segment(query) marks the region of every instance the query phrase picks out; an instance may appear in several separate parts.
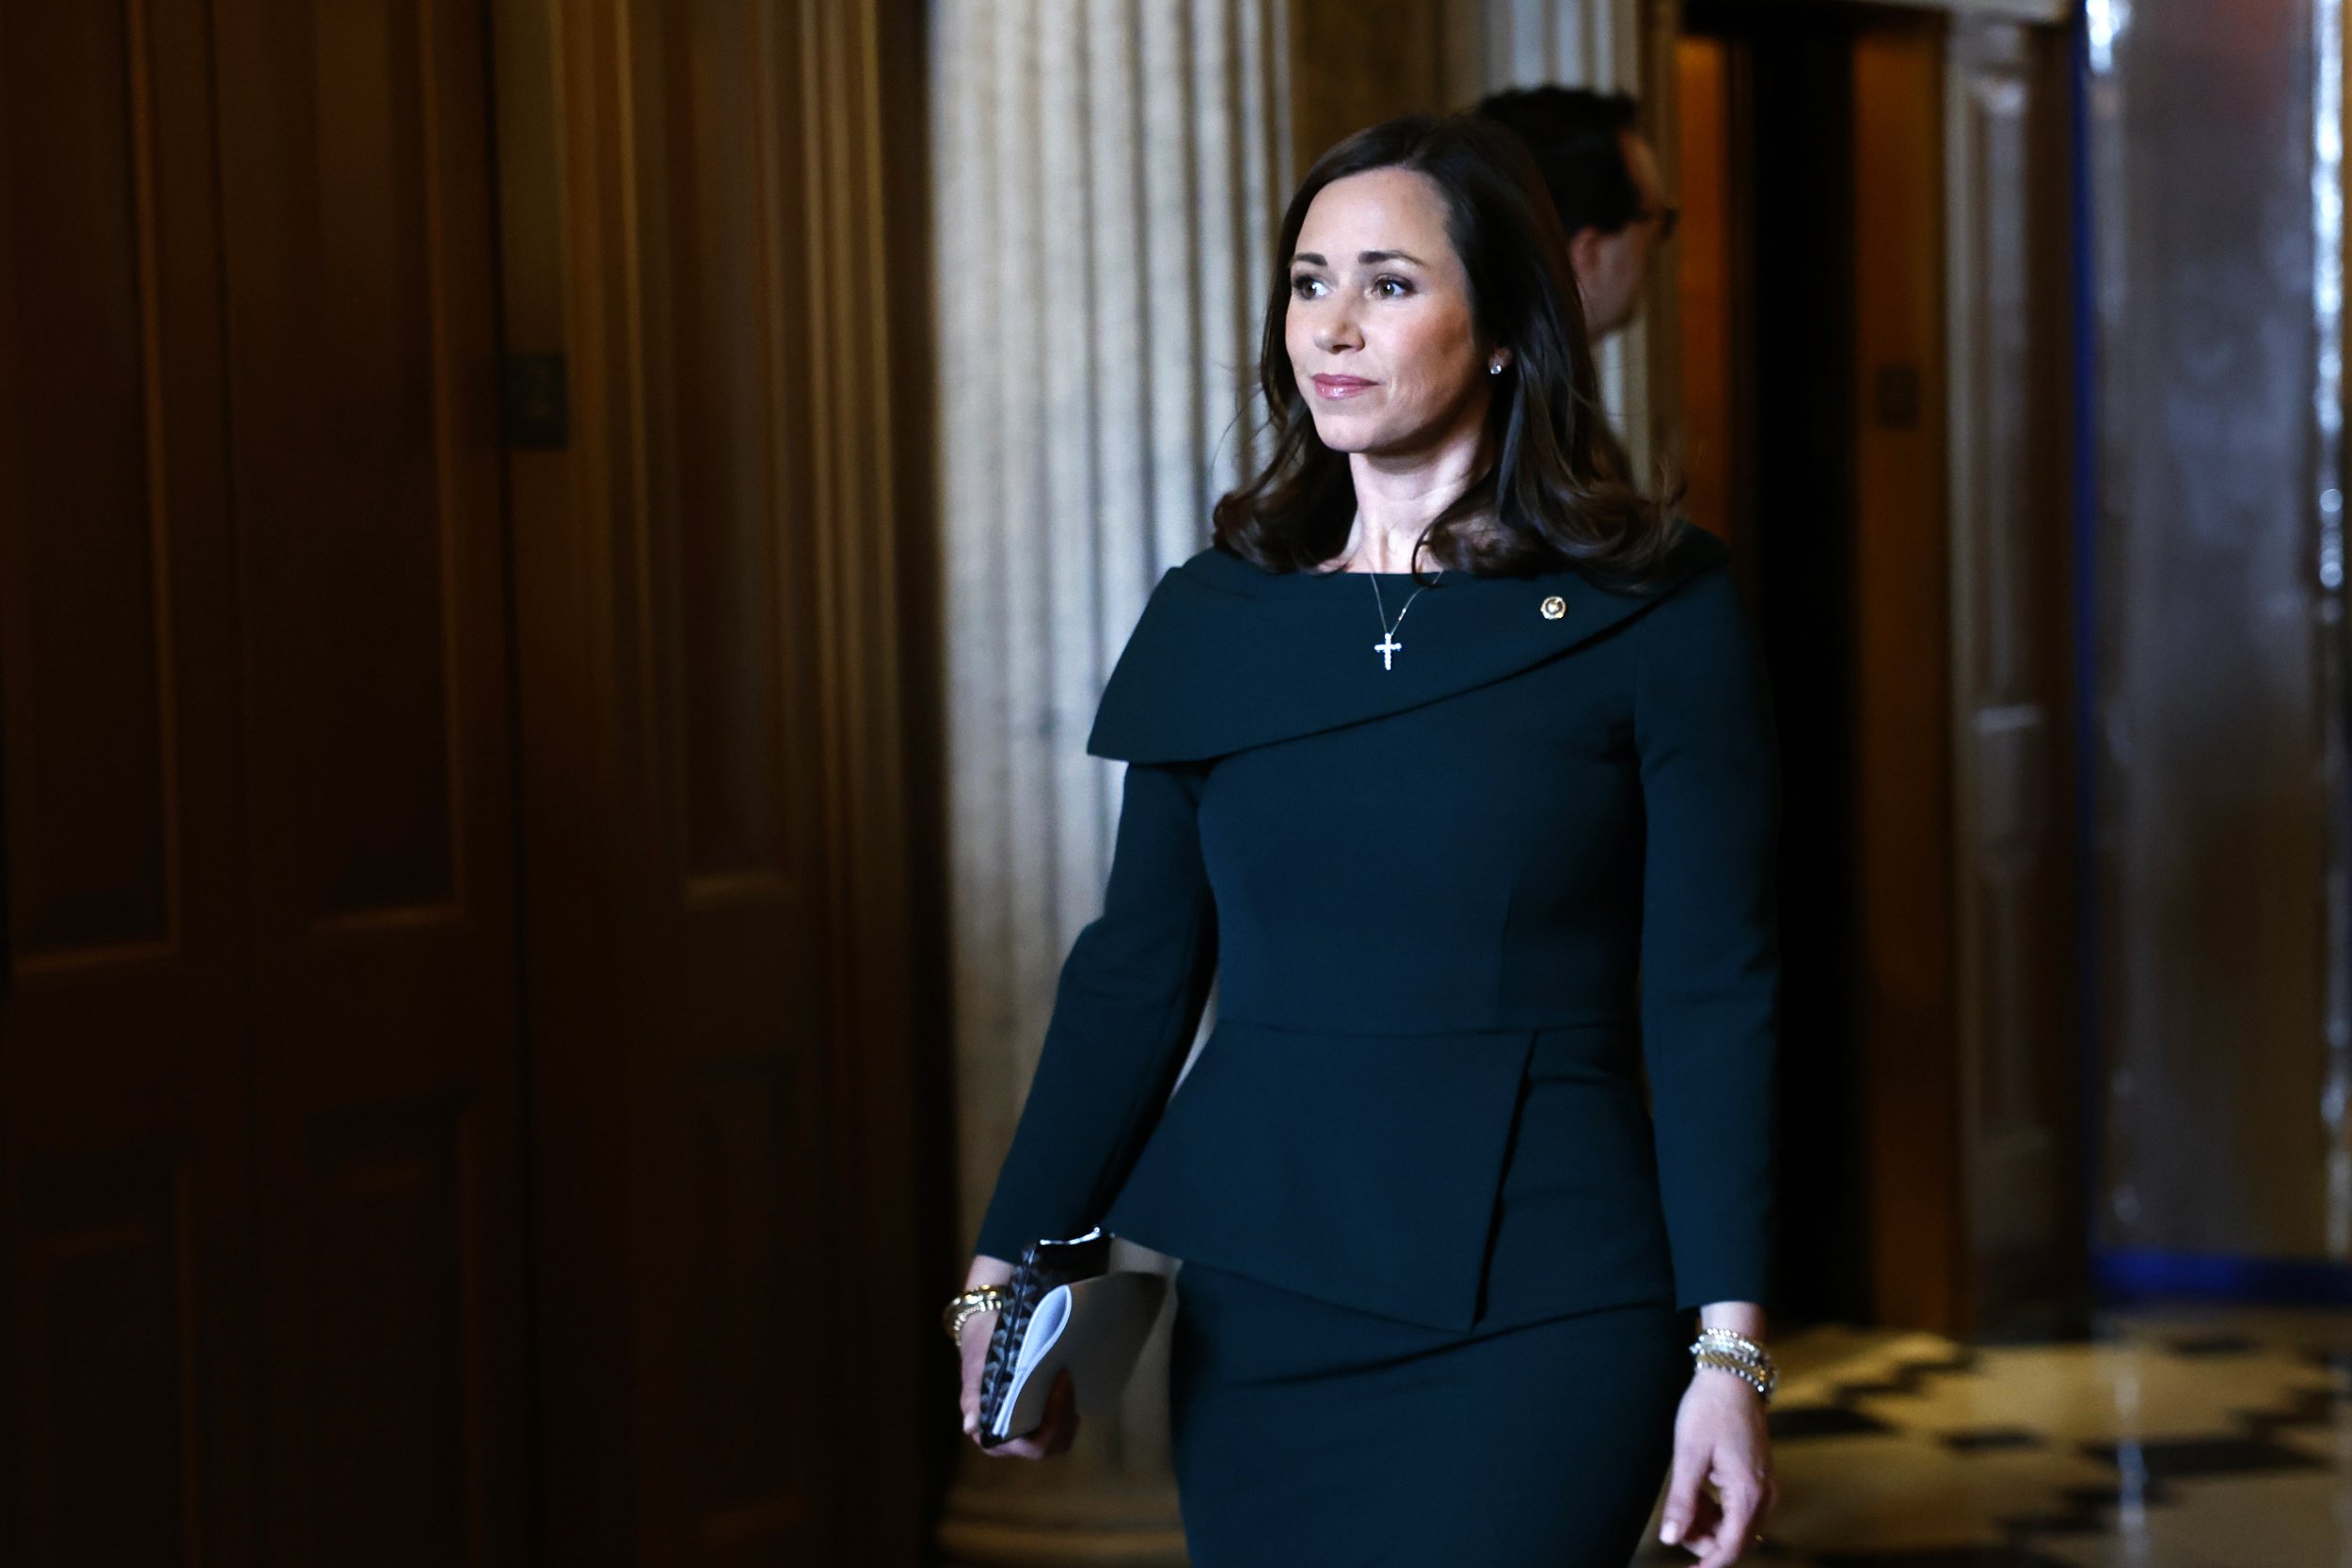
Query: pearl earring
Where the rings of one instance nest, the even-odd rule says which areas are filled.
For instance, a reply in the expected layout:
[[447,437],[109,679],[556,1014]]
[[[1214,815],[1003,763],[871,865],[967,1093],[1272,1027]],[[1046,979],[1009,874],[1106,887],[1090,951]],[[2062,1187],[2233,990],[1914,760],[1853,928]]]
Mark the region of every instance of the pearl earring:
[[1501,360],[1490,362],[1489,369],[1490,375],[1499,375],[1503,368]]

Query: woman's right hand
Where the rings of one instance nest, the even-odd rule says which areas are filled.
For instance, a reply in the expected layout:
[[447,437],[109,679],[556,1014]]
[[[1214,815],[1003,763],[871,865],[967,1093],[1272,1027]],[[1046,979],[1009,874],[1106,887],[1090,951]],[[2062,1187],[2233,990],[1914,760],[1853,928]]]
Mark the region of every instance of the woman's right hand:
[[[1068,1449],[1076,1435],[1078,1422],[1071,1377],[1066,1370],[1059,1374],[1048,1395],[1041,1423],[1035,1432],[981,1451],[995,1457],[1046,1458]],[[977,1445],[981,1382],[989,1341],[999,1315],[993,1310],[972,1314],[963,1324],[961,1336],[962,1430]],[[1011,1264],[983,1255],[976,1257],[965,1281],[965,1289],[1009,1282],[1013,1272]]]

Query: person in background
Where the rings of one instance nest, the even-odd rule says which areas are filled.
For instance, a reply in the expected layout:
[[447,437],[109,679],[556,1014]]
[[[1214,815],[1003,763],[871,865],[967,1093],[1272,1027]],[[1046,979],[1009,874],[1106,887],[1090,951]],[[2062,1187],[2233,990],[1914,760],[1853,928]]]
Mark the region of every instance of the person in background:
[[1554,86],[1500,91],[1478,103],[1473,112],[1509,127],[1532,151],[1559,214],[1585,309],[1588,331],[1596,343],[1626,326],[1639,314],[1650,256],[1673,234],[1679,210],[1667,202],[1655,154],[1637,128],[1638,103],[1627,94]]

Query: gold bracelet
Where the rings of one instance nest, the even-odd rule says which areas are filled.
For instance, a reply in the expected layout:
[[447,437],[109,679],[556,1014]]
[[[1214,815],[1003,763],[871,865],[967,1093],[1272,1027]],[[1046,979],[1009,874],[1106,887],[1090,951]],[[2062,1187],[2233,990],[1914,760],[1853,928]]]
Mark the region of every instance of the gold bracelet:
[[969,1318],[984,1311],[1000,1310],[1010,1301],[1009,1293],[1003,1286],[990,1285],[966,1290],[950,1298],[943,1313],[943,1323],[948,1337],[961,1350],[961,1330]]
[[1756,1340],[1728,1329],[1704,1328],[1690,1347],[1697,1365],[1713,1367],[1735,1373],[1754,1386],[1769,1404],[1777,1386],[1778,1373],[1772,1359]]

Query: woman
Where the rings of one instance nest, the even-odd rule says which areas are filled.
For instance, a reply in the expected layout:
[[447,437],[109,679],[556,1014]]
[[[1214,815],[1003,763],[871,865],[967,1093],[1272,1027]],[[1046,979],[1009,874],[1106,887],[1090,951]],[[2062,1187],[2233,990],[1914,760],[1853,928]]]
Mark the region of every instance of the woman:
[[[1161,578],[1106,688],[1088,750],[1129,763],[1105,905],[1067,958],[1038,1070],[957,1305],[970,1433],[993,1297],[1026,1240],[1106,1228],[1180,1259],[1169,1392],[1186,1541],[1198,1568],[1294,1563],[1624,1564],[1671,1469],[1661,1530],[1712,1568],[1736,1560],[1771,1505],[1764,1334],[1778,969],[1772,912],[1777,789],[1773,733],[1756,652],[1720,544],[1634,488],[1606,428],[1565,244],[1530,159],[1506,131],[1463,117],[1386,122],[1327,152],[1288,206],[1261,350],[1274,437],[1266,468],[1218,503],[1215,544]],[[1058,1453],[1075,1431],[1065,1381],[1042,1430],[995,1454]],[[1218,1022],[1171,1097],[1215,976]],[[1687,1334],[1689,1311],[1740,1338],[1726,1354]]]

